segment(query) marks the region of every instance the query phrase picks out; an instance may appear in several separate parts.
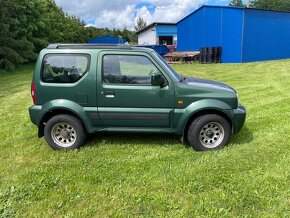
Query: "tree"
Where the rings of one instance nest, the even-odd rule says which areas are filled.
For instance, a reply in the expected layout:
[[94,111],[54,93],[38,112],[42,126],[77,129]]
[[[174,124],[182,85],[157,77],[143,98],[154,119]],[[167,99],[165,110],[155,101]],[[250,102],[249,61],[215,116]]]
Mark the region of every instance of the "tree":
[[137,40],[137,35],[133,32],[129,30],[126,28],[125,27],[122,31],[121,36],[127,40],[129,42],[131,43],[129,44],[137,44],[138,38]]
[[245,6],[242,0],[232,0],[229,4],[229,6]]
[[79,18],[64,13],[61,8],[57,6],[53,0],[0,0],[0,70],[12,70],[19,65],[24,63],[31,62],[35,60],[39,51],[50,43],[57,42],[85,42],[86,39],[83,33],[85,29],[84,24]]
[[[34,62],[40,50],[45,47],[50,43],[80,43],[87,42],[88,39],[100,36],[107,35],[121,36],[131,43],[135,43],[137,40],[136,36],[133,31],[130,31],[125,28],[122,30],[111,30],[107,28],[103,28],[85,27],[85,23],[77,17],[67,14],[52,0],[0,0],[0,70],[12,70],[19,65],[31,62]],[[147,24],[143,19],[142,23]]]
[[0,8],[0,69],[10,70],[15,68],[15,66],[34,60],[36,56],[34,52],[34,47],[33,43],[28,40],[32,34],[33,28],[30,24],[31,18],[29,14],[29,6],[33,7],[33,4],[29,4],[28,0],[19,1],[15,0],[8,1],[6,0],[0,0],[1,7]]
[[138,17],[137,20],[135,28],[136,31],[140,30],[147,26],[147,22],[141,17]]
[[260,8],[264,9],[275,10],[290,11],[290,1],[288,0],[258,0],[254,0],[252,1],[251,2],[251,6],[255,8]]

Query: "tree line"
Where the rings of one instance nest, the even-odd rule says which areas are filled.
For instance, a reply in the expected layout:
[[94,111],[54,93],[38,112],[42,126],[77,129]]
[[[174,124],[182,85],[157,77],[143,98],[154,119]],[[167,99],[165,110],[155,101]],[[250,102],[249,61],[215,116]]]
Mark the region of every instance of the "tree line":
[[26,63],[35,61],[36,58],[39,51],[50,43],[85,43],[89,39],[96,37],[105,35],[122,36],[129,42],[135,43],[137,40],[135,33],[125,28],[121,30],[103,28],[85,27],[85,23],[77,17],[69,15],[62,10],[53,0],[0,0],[0,70],[12,70],[19,65]]
[[232,0],[229,4],[229,6],[240,6],[244,7],[248,5],[249,7],[254,8],[259,8],[271,10],[277,10],[286,11],[290,11],[290,0],[248,0]]

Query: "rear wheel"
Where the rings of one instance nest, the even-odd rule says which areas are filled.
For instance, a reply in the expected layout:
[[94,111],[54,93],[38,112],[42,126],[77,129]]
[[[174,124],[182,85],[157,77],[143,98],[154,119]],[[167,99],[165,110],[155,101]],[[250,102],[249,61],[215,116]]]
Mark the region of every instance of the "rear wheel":
[[217,150],[223,148],[228,142],[231,135],[231,128],[229,122],[224,118],[218,115],[214,114],[206,114],[208,115],[203,115],[195,119],[191,124],[188,131],[188,142],[194,149],[198,151]]
[[48,120],[47,124],[45,126],[44,131],[44,135],[46,140],[50,147],[57,150],[66,150],[78,148],[84,144],[86,139],[86,133],[81,121],[77,118],[73,116],[65,114],[61,114],[55,116]]

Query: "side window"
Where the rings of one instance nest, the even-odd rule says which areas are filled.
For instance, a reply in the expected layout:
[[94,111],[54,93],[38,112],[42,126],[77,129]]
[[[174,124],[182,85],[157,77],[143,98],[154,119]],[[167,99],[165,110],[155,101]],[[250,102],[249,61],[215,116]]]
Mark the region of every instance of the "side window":
[[90,56],[89,55],[79,54],[49,54],[44,57],[43,61],[42,70],[42,80],[43,82],[52,83],[73,83],[79,80],[87,71],[89,67]]
[[103,58],[103,82],[106,83],[121,84],[151,85],[151,74],[159,71],[152,62],[148,58],[144,56],[130,55],[105,55]]

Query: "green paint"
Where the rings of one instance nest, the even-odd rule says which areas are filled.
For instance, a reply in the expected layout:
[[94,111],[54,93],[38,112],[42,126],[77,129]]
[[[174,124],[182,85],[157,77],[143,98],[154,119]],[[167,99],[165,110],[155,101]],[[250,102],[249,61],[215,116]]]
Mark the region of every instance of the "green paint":
[[[45,49],[40,52],[35,68],[33,79],[36,90],[37,105],[32,106],[29,110],[32,122],[41,128],[43,127],[42,123],[46,121],[47,114],[59,110],[63,113],[67,111],[79,117],[85,125],[87,132],[92,133],[103,131],[137,131],[144,130],[144,132],[165,132],[182,135],[186,124],[190,120],[198,113],[205,111],[217,112],[227,118],[231,122],[233,133],[238,132],[243,126],[245,119],[245,109],[238,102],[236,92],[230,87],[222,83],[203,80],[194,80],[190,78],[180,81],[176,79],[161,59],[149,49],[133,48],[111,48],[83,49],[70,48],[62,49]],[[108,56],[137,57],[142,57],[150,63],[150,66],[142,68],[142,77],[146,70],[153,66],[154,70],[161,74],[164,81],[161,86],[152,85],[124,84],[111,84],[103,82],[103,59]],[[41,81],[42,62],[43,58],[53,54],[77,54],[82,56],[89,55],[90,59],[87,72],[76,83],[46,83]],[[131,65],[122,63],[122,70],[130,73],[126,74],[130,77],[138,74],[138,70]],[[153,80],[156,80],[156,72],[154,72]],[[183,104],[178,104],[178,101],[183,101]]]

